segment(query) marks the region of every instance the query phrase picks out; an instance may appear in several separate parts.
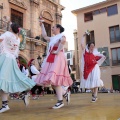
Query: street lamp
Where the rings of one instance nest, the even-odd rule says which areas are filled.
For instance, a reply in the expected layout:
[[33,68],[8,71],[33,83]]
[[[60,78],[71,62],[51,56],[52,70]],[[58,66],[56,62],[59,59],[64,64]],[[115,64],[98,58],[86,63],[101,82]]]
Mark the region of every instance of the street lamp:
[[2,30],[2,14],[3,6],[3,2],[0,6],[1,12],[1,26],[0,26]]
[[39,66],[41,67],[41,59],[42,59],[39,55],[37,58]]

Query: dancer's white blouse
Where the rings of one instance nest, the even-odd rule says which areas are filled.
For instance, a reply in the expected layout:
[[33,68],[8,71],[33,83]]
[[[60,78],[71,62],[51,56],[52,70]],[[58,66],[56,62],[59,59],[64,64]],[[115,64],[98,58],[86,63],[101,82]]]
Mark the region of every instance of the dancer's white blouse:
[[11,32],[8,31],[4,33],[0,36],[0,40],[1,39],[4,41],[0,42],[0,55],[5,54],[6,54],[7,57],[11,57],[14,58],[18,57],[19,49],[20,39],[19,38],[17,39],[15,35]]
[[32,73],[37,75],[38,74],[40,73],[34,65],[33,64],[30,68]]
[[37,74],[32,76],[32,79],[34,82],[36,78],[39,73],[40,73],[34,65],[33,64],[30,68],[32,73],[35,74]]

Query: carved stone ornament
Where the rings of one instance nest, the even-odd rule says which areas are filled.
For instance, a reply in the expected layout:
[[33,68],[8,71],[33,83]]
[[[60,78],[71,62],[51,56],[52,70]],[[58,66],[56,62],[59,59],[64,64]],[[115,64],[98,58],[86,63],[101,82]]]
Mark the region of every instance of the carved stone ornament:
[[45,10],[44,9],[41,13],[41,15],[42,17],[51,21],[53,21],[53,19],[52,15],[49,11]]
[[9,2],[10,3],[18,6],[24,9],[27,9],[27,7],[24,2],[24,0],[8,0]]
[[40,0],[30,0],[30,2],[32,2],[38,5],[39,5]]
[[19,36],[20,40],[20,44],[19,48],[20,50],[24,50],[26,46],[26,31],[24,29],[20,29]]

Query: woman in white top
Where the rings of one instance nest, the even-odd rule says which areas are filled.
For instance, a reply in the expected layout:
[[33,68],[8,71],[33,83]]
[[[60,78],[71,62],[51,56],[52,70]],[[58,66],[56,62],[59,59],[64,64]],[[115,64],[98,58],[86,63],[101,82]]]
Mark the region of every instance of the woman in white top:
[[34,81],[39,73],[40,73],[35,66],[35,60],[33,59],[31,59],[28,64],[28,67],[30,67],[30,74],[33,81]]
[[18,66],[16,61],[16,57],[18,57],[19,49],[20,40],[18,36],[19,28],[19,27],[16,23],[12,23],[11,26],[10,32],[6,32],[0,36],[0,90],[2,94],[2,108],[0,109],[0,113],[4,112],[10,109],[8,105],[8,97],[9,93],[16,93],[28,90],[35,86],[35,82],[30,79],[23,74],[20,70]]

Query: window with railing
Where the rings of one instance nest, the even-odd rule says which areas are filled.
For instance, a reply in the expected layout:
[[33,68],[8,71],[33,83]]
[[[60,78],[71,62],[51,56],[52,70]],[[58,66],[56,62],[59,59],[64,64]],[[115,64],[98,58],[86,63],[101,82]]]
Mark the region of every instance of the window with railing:
[[15,22],[21,26],[19,27],[23,27],[23,13],[20,12],[16,10],[12,9],[11,10],[11,21],[14,22]]
[[113,48],[111,49],[112,55],[112,65],[120,65],[120,47],[118,48]]
[[110,27],[109,26],[110,39],[110,41],[111,43],[116,42],[120,42],[120,32],[119,25],[116,26]]

